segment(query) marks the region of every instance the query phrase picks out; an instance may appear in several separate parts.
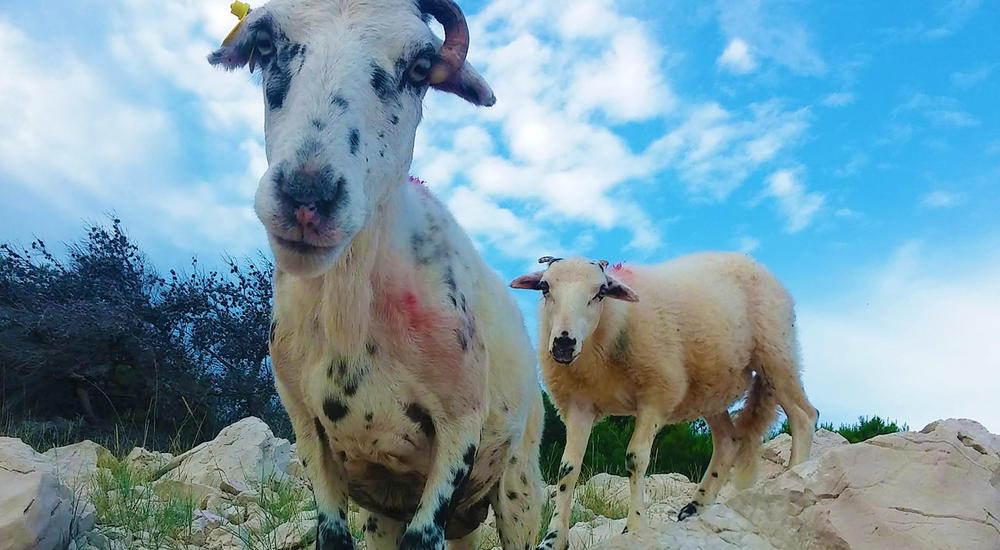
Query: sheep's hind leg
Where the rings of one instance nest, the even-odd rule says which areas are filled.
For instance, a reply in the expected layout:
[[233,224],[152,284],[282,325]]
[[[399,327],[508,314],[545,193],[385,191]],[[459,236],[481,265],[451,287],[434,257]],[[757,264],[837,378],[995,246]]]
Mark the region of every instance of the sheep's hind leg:
[[363,509],[361,515],[362,529],[364,536],[366,550],[397,550],[401,541],[406,523]]
[[538,395],[529,415],[524,435],[519,445],[514,451],[502,475],[496,490],[490,496],[490,503],[494,511],[498,535],[503,549],[523,550],[534,546],[537,540],[544,498],[544,490],[538,460],[542,407],[540,395]]
[[731,418],[728,412],[723,412],[718,414],[705,417],[711,432],[713,444],[713,451],[710,463],[697,489],[694,499],[680,510],[677,520],[682,520],[698,512],[699,508],[714,502],[732,468],[740,444]]
[[536,550],[563,550],[568,547],[568,533],[574,490],[579,476],[583,458],[595,418],[593,414],[576,407],[571,407],[565,412],[566,434],[566,444],[560,465],[556,506],[547,530],[546,534]]
[[644,525],[645,504],[644,493],[645,474],[648,467],[652,444],[660,427],[659,416],[641,408],[636,418],[636,426],[628,446],[626,457],[626,467],[628,471],[630,480],[630,502],[626,525],[623,532],[635,531]]
[[761,360],[764,367],[764,377],[774,387],[776,399],[788,418],[792,439],[792,443],[789,461],[790,468],[808,459],[810,452],[817,414],[816,410],[807,399],[799,376],[797,362],[793,353],[795,343],[790,343],[783,347],[763,350]]

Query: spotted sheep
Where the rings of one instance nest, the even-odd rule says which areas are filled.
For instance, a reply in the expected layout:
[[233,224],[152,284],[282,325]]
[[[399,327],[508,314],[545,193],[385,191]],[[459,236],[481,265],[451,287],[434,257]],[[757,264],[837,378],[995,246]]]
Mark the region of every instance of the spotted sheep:
[[[260,71],[264,100],[267,167],[256,192],[255,211],[265,228],[276,262],[270,348],[278,392],[291,418],[301,455],[313,487],[318,508],[317,549],[324,550],[354,548],[347,521],[349,498],[364,510],[362,524],[367,549],[471,548],[489,508],[493,508],[504,548],[521,550],[535,544],[543,493],[537,457],[543,409],[531,349],[520,313],[501,280],[485,264],[449,212],[422,184],[407,179],[424,95],[431,86],[483,107],[496,102],[488,85],[465,60],[469,39],[464,14],[451,0],[274,0],[251,11],[209,60],[212,64]],[[443,43],[428,27],[431,16],[446,30]]]
[[[776,277],[746,255],[731,253],[703,253],[685,256],[655,266],[609,265],[603,260],[540,258],[547,268],[518,278],[509,286],[540,291],[539,354],[543,380],[566,424],[567,438],[559,474],[556,508],[540,549],[566,548],[573,492],[592,425],[606,415],[634,415],[637,423],[625,456],[631,492],[625,531],[636,530],[645,523],[644,479],[654,438],[664,424],[704,417],[714,439],[712,459],[692,501],[679,512],[680,521],[713,502],[734,465],[738,469],[737,487],[749,486],[755,474],[755,460],[763,433],[774,420],[778,403],[789,417],[793,439],[790,466],[807,459],[817,413],[807,400],[800,381],[792,299]],[[734,420],[728,411],[742,396],[747,400]]]

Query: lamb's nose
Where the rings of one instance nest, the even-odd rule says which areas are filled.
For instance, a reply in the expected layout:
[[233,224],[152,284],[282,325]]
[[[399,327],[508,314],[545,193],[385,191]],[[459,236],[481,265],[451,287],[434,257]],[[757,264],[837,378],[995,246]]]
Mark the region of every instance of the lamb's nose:
[[310,202],[299,206],[295,212],[296,219],[298,224],[303,227],[313,227],[318,221],[318,217],[317,208],[315,203]]
[[576,342],[576,338],[569,338],[567,332],[563,332],[561,336],[555,338],[553,342],[553,349],[574,349]]

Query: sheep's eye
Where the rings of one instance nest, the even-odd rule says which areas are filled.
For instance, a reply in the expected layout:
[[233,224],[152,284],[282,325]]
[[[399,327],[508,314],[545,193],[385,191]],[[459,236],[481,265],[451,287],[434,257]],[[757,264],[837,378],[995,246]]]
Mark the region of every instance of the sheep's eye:
[[603,300],[608,290],[607,286],[602,284],[594,298],[596,300]]
[[407,77],[410,82],[416,85],[421,85],[425,83],[429,77],[433,63],[431,59],[425,55],[420,55],[411,64],[407,72]]
[[259,32],[255,37],[255,41],[254,46],[259,56],[263,59],[270,57],[274,52],[274,44],[269,33],[263,32]]
[[540,281],[538,284],[538,290],[539,290],[544,294],[548,294],[549,290],[549,286],[547,282],[545,281]]

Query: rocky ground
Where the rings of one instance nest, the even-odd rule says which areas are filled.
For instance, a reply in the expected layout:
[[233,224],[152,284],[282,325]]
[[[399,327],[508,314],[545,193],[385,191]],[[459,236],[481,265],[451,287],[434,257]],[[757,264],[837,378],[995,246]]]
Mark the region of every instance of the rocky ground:
[[[680,474],[653,475],[647,486],[649,527],[621,536],[628,499],[628,479],[600,473],[577,490],[570,549],[866,549],[870,548],[1000,550],[1000,438],[970,419],[937,421],[920,431],[883,435],[851,446],[838,434],[824,430],[817,432],[809,461],[785,472],[791,438],[781,435],[763,446],[759,483],[742,492],[726,487],[720,503],[683,522],[675,522],[677,510],[690,500],[696,485]],[[275,437],[262,421],[249,417],[223,430],[217,438],[177,456],[137,448],[120,461],[99,445],[87,441],[38,453],[17,439],[0,438],[0,550],[69,548],[84,550],[181,548],[294,550],[314,547],[315,506],[293,444]],[[496,543],[495,533],[488,526],[479,547],[490,550]],[[356,511],[351,511],[352,531],[360,538]]]

